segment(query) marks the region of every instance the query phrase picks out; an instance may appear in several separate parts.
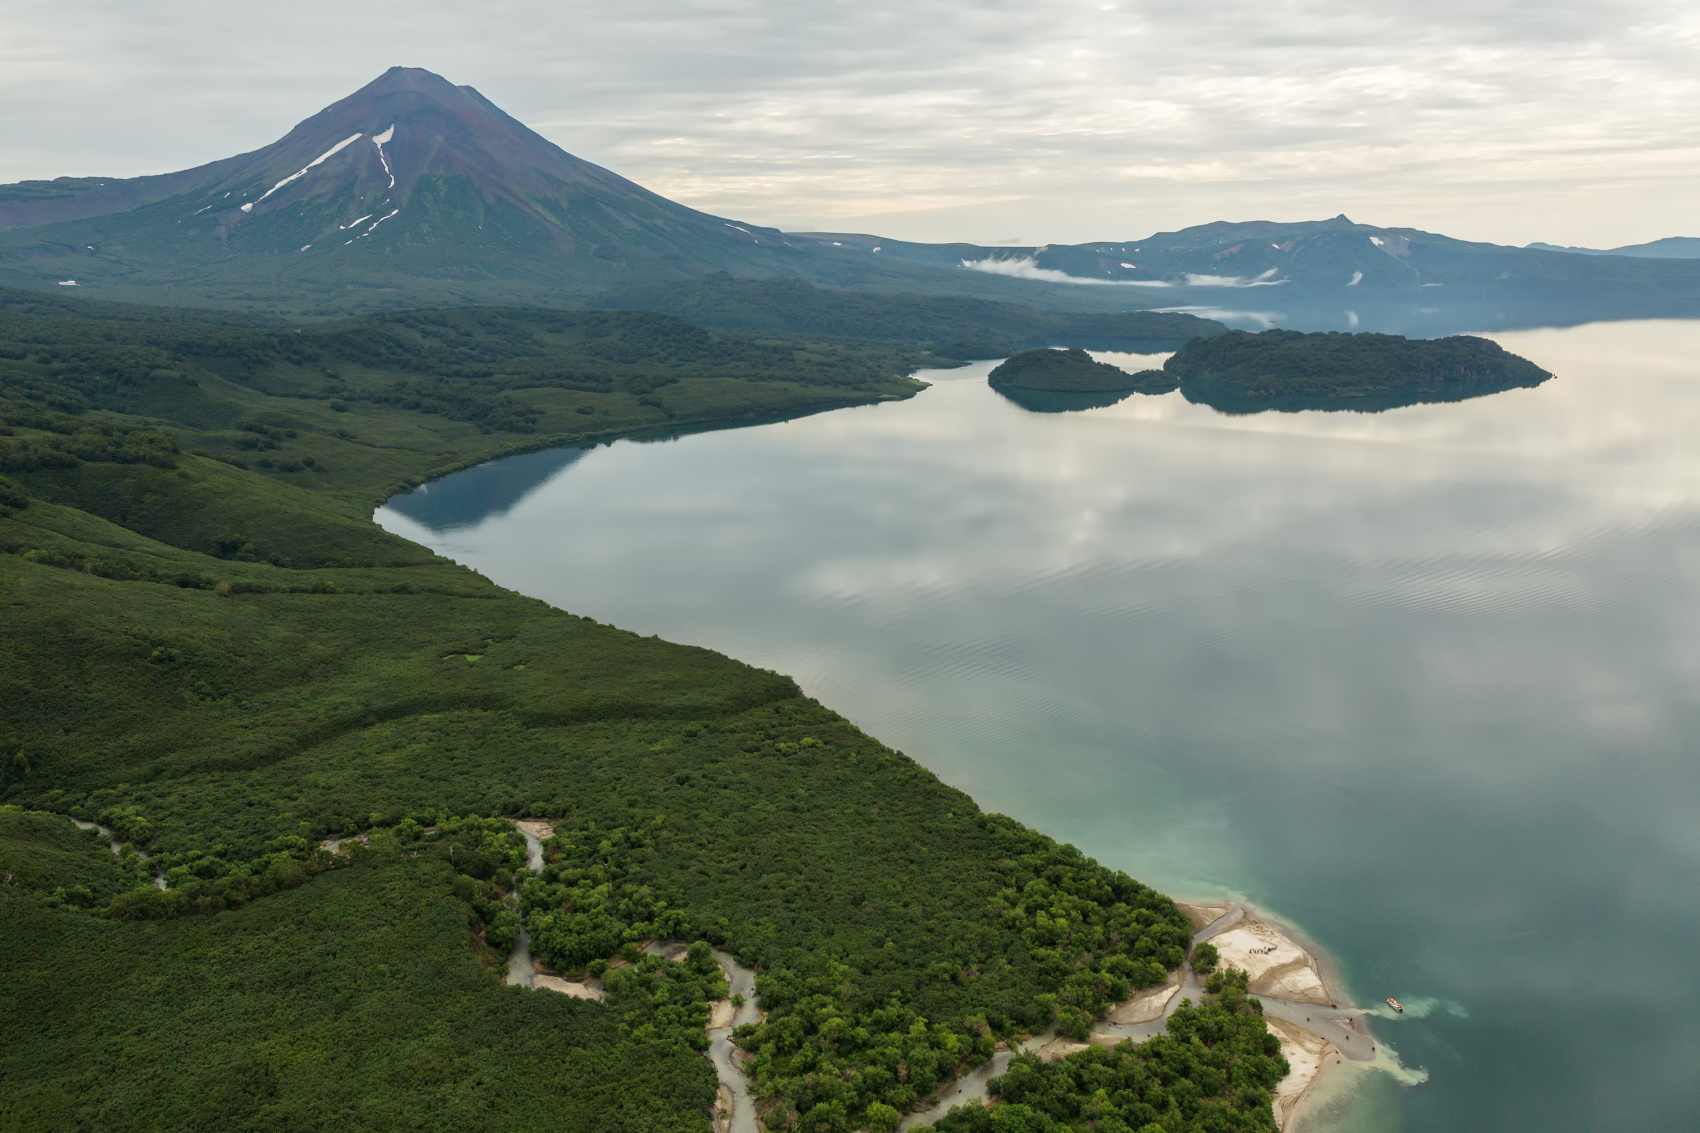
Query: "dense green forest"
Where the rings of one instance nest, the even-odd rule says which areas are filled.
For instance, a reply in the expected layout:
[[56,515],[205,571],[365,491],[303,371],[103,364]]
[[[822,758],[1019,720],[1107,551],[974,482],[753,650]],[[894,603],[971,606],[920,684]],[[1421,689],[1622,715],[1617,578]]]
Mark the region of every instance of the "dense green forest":
[[1515,388],[1537,386],[1553,375],[1487,339],[1468,335],[1420,341],[1386,334],[1313,333],[1271,330],[1256,334],[1240,331],[1192,340],[1165,362],[1163,369],[1178,380],[1185,398],[1232,414],[1266,410],[1341,409],[1372,411],[1425,402],[1457,401]]
[[901,343],[924,343],[943,356],[964,360],[1004,357],[1031,346],[1062,346],[1140,353],[1172,351],[1194,337],[1223,333],[1222,323],[1183,313],[1144,311],[1081,313],[1041,310],[993,300],[938,296],[890,294],[822,288],[796,278],[741,279],[722,272],[694,280],[646,285],[608,292],[591,301],[593,306],[666,312],[715,329]]
[[[700,948],[676,966],[637,953],[638,942],[663,934],[725,947],[758,969],[765,1022],[740,1033],[772,1128],[849,1131],[909,1105],[1005,1039],[1052,1023],[1077,1034],[1108,1004],[1181,962],[1190,926],[1169,899],[975,803],[805,696],[788,677],[583,619],[505,590],[369,523],[370,505],[395,487],[527,445],[912,395],[907,350],[720,335],[657,314],[471,310],[387,315],[300,328],[0,294],[0,968],[0,1129],[309,1128],[707,1130],[715,1076],[700,1052],[707,1003],[724,989]],[[610,995],[604,1005],[503,986],[500,967],[523,912],[543,959],[564,971],[601,964]],[[506,815],[553,819],[546,868],[532,876]],[[125,843],[118,857],[70,819],[105,824]],[[1268,1100],[1246,1093],[1233,1106],[1266,1113]]]
[[1200,1005],[1184,1004],[1167,1020],[1165,1033],[1138,1045],[1127,1040],[1113,1047],[1094,1045],[1050,1064],[1029,1053],[1017,1055],[1005,1074],[991,1082],[998,1107],[958,1107],[934,1126],[941,1133],[1166,1133],[1185,1129],[1220,1133],[1274,1133],[1276,1127],[1269,1104],[1272,1091],[1289,1070],[1276,1037],[1264,1026],[1260,1005],[1245,993],[1245,972],[1233,971],[1211,977],[1213,993]]

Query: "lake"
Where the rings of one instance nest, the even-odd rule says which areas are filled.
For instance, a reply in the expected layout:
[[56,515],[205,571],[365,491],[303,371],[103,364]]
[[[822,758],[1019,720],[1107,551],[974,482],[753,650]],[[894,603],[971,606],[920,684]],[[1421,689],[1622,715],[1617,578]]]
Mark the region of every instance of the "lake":
[[[1411,1010],[1374,1028],[1411,1072],[1343,1079],[1306,1121],[1315,1130],[1531,1131],[1694,1128],[1700,1104],[1700,644],[1700,458],[1700,322],[1626,322],[1492,335],[1558,376],[1537,389],[1381,413],[1219,414],[1169,393],[1080,412],[1030,413],[986,386],[989,363],[919,375],[934,385],[912,400],[674,439],[532,454],[470,470],[389,503],[378,521],[517,590],[593,618],[792,673],[810,694],[978,799],[1179,897],[1241,896],[1292,921],[1333,954],[1359,1003],[1396,995]],[[1105,356],[1136,369],[1161,359]]]

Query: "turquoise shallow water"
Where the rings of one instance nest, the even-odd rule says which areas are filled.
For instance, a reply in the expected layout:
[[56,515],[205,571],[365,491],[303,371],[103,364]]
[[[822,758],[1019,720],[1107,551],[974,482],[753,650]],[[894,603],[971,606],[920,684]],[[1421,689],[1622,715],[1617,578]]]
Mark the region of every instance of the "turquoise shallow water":
[[1700,695],[1700,322],[1601,324],[1494,336],[1559,375],[1538,389],[1372,415],[1308,413],[1227,418],[1170,394],[1075,413],[1029,413],[985,386],[988,364],[922,376],[937,383],[915,400],[664,441],[535,454],[471,470],[390,503],[378,520],[512,587],[586,615],[795,674],[806,690],[976,797],[1179,896],[1242,895],[1292,920],[1333,953],[1360,1002],[1395,995],[1427,1013],[1375,1024],[1421,1085],[1370,1077],[1310,1117],[1312,1128],[1440,1131],[1693,1129],[1700,1111]]

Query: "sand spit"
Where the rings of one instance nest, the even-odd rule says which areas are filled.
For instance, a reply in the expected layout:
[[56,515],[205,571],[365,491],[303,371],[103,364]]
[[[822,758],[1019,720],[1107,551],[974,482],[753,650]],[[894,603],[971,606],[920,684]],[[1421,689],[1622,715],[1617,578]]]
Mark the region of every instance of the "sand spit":
[[1275,1119],[1282,1130],[1291,1129],[1309,1102],[1318,1094],[1318,1084],[1350,1063],[1390,1068],[1401,1081],[1409,1079],[1391,1052],[1379,1045],[1363,1024],[1364,1009],[1351,1006],[1338,989],[1325,955],[1275,919],[1236,902],[1229,905],[1202,903],[1179,906],[1195,924],[1195,941],[1208,940],[1219,952],[1221,965],[1245,970],[1250,978],[1248,989],[1262,1004],[1267,1025],[1280,1041],[1291,1070],[1274,1091]]
[[1210,937],[1209,942],[1218,949],[1222,965],[1245,970],[1250,977],[1249,990],[1253,994],[1300,1003],[1327,1005],[1334,1002],[1327,989],[1317,959],[1271,923],[1247,913],[1236,924]]
[[605,992],[598,981],[588,980],[581,982],[570,981],[557,976],[540,974],[533,974],[530,987],[554,991],[574,998],[601,1001],[605,998]]
[[1315,1086],[1325,1065],[1331,1057],[1339,1055],[1337,1048],[1325,1039],[1283,1020],[1268,1018],[1265,1023],[1281,1042],[1282,1054],[1289,1063],[1289,1073],[1276,1087],[1272,1100],[1275,1119],[1279,1127],[1285,1130]]

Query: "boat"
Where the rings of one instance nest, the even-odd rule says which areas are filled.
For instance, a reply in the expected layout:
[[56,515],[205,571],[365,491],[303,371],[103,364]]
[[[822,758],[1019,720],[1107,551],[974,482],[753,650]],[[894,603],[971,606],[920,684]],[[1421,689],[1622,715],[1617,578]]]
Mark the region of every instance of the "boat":
[[1395,999],[1390,997],[1386,999],[1387,1004],[1393,1008],[1398,1013],[1404,1013],[1404,1007]]

